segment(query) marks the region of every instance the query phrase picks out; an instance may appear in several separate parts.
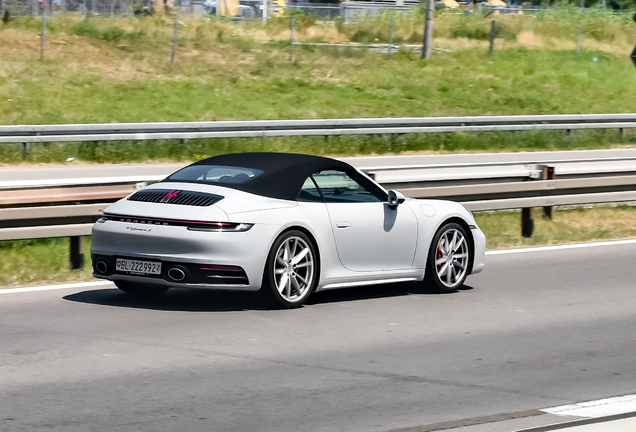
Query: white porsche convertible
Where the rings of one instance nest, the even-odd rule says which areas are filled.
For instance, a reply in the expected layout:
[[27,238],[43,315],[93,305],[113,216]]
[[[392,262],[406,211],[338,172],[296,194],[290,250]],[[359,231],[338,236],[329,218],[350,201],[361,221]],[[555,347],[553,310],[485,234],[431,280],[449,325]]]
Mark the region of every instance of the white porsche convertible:
[[419,281],[440,292],[452,292],[461,287],[469,274],[481,271],[484,265],[485,237],[467,208],[451,201],[410,199],[395,191],[386,191],[366,175],[348,164],[334,159],[297,154],[243,153],[211,157],[183,168],[162,181],[140,190],[110,206],[94,226],[91,252],[94,276],[114,281],[121,290],[135,294],[161,293],[172,287],[253,291],[264,290],[280,308],[300,307],[314,291],[365,285],[406,281]]

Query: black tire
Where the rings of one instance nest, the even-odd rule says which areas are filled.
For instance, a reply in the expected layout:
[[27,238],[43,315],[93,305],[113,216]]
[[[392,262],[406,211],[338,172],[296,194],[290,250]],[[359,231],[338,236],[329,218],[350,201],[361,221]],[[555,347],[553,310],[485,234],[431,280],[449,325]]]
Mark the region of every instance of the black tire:
[[142,284],[126,281],[114,281],[115,285],[122,291],[129,294],[139,296],[155,296],[160,295],[166,292],[169,288],[159,285],[154,285]]
[[472,250],[468,235],[463,227],[456,223],[449,223],[442,226],[434,236],[429,250],[425,273],[424,285],[439,293],[448,293],[455,292],[464,285],[465,280],[471,269],[469,267],[472,262]]
[[305,233],[295,230],[290,230],[280,235],[274,242],[268,255],[264,271],[261,292],[269,298],[275,307],[289,309],[301,307],[307,300],[318,284],[319,264],[314,244]]

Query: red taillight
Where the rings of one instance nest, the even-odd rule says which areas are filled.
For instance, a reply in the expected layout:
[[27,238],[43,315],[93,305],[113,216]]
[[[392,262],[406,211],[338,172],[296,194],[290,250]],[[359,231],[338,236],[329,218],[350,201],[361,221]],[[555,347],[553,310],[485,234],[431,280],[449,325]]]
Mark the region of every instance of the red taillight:
[[243,232],[249,230],[254,224],[239,223],[225,222],[189,222],[187,229],[197,231],[216,231],[239,232]]

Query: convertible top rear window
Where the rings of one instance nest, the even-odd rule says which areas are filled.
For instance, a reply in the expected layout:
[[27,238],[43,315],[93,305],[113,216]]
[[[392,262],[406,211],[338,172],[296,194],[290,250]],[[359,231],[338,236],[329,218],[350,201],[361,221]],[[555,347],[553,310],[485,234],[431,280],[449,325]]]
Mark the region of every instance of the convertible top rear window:
[[258,169],[232,166],[210,165],[191,165],[169,176],[165,181],[181,181],[210,184],[218,184],[222,185],[233,184],[240,184],[245,183],[261,175],[263,171]]

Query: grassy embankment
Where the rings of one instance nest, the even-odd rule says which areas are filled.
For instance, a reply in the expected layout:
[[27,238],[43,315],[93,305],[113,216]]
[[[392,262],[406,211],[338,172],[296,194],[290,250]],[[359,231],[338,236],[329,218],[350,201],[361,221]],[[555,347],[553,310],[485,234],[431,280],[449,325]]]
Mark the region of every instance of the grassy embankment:
[[[562,210],[555,212],[553,221],[543,220],[535,211],[535,235],[531,238],[527,239],[520,236],[520,217],[519,212],[476,213],[477,222],[486,234],[489,249],[495,249],[588,241],[600,241],[619,238],[636,238],[636,207],[632,206],[611,207],[581,208]],[[76,271],[69,271],[69,239],[53,239],[0,242],[0,288],[32,284],[55,283],[91,280],[90,261],[90,238],[86,238],[84,245],[86,253],[87,269]]]
[[[636,28],[628,14],[618,15],[600,10],[580,14],[574,7],[531,15],[471,17],[449,13],[437,14],[434,46],[450,50],[435,53],[430,61],[420,61],[418,52],[401,51],[388,60],[383,54],[345,48],[317,47],[297,48],[294,62],[290,64],[287,41],[289,17],[273,19],[264,27],[258,22],[238,24],[207,18],[183,18],[176,63],[169,64],[173,18],[169,16],[124,19],[95,18],[88,21],[69,15],[51,18],[44,62],[39,62],[39,21],[29,16],[0,26],[0,124],[177,121],[309,118],[632,112],[635,106],[634,68],[628,57],[636,40]],[[107,143],[78,143],[35,145],[26,162],[37,163],[63,162],[67,158],[97,163],[154,160],[190,160],[227,151],[264,150],[297,151],[321,154],[360,154],[417,151],[442,152],[604,148],[634,144],[636,136],[619,137],[616,131],[578,132],[570,136],[560,131],[543,132],[345,137],[195,140],[189,142]],[[385,41],[388,34],[388,15],[351,22],[320,22],[308,17],[299,18],[297,41]],[[418,12],[396,17],[396,42],[419,42],[424,20]],[[14,164],[23,162],[19,144],[0,147],[0,163]],[[487,57],[487,28],[494,17],[501,29],[494,56]],[[575,56],[576,27],[584,26],[583,52]]]

